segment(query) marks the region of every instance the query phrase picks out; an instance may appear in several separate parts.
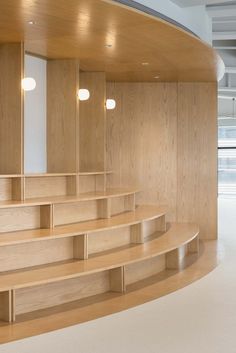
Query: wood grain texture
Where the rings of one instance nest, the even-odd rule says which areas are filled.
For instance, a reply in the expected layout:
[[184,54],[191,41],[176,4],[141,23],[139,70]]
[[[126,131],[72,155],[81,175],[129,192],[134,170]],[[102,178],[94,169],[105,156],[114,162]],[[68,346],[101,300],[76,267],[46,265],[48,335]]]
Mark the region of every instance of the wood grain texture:
[[177,221],[193,221],[200,225],[201,233],[201,238],[208,239],[215,239],[217,236],[217,86],[213,83],[180,83],[178,86],[178,161],[177,178],[178,182],[177,187]]
[[77,92],[79,88],[79,64],[77,60],[49,60],[47,63],[47,171],[50,173],[65,173],[76,172],[76,161],[77,149],[76,138],[78,126],[78,116],[79,110]]
[[[139,191],[138,189],[126,188],[113,188],[111,189],[106,189],[106,191],[87,192],[76,195],[54,196],[50,196],[31,198],[24,200],[12,200],[0,201],[0,208],[13,208],[29,206],[47,205],[54,204],[61,204],[81,202],[87,201],[108,199],[111,198],[124,197],[128,195],[131,195]],[[50,189],[44,182],[41,184],[45,185],[44,193],[50,193]],[[37,193],[37,190],[33,190],[34,193]],[[56,189],[57,185],[56,188],[52,186],[52,189]],[[60,193],[60,190],[56,190]],[[65,187],[68,188],[68,185]]]
[[47,242],[37,242],[4,247],[0,248],[0,272],[16,270],[25,268],[29,268],[35,266],[43,265],[61,261],[73,259],[73,237],[56,240],[50,240]]
[[108,167],[112,169],[114,173],[108,176],[108,186],[138,186],[142,191],[136,198],[136,203],[157,203],[169,205],[170,211],[170,219],[175,219],[176,213],[176,196],[177,182],[176,178],[177,168],[177,84],[121,83],[107,83],[107,95],[114,98],[117,103],[117,109],[107,112],[107,161]]
[[89,234],[88,239],[88,249],[89,255],[100,252],[113,249],[116,251],[115,247],[116,248],[117,248],[130,244],[130,228],[128,227],[124,227],[122,228],[114,229],[101,232],[95,232],[91,234]]
[[[52,59],[77,58],[81,61],[81,68],[86,71],[106,71],[109,80],[135,81],[155,81],[154,77],[158,74],[163,81],[216,81],[217,71],[220,60],[213,48],[204,43],[193,35],[165,21],[110,1],[92,0],[70,0],[70,6],[63,0],[52,1],[44,0],[33,2],[29,1],[10,0],[12,1],[2,1],[1,6],[0,21],[1,25],[0,42],[16,42],[25,41],[26,51]],[[29,18],[37,22],[32,26],[28,25]],[[149,62],[149,67],[142,67],[141,62]],[[105,45],[112,44],[110,48]]]
[[11,322],[12,320],[12,291],[8,291],[0,293],[0,320],[8,322]]
[[82,222],[82,221],[98,219],[98,201],[86,201],[84,202],[78,203],[56,204],[54,207],[54,226],[56,226],[73,223]]
[[137,263],[125,266],[125,273],[126,285],[130,285],[131,284],[139,281],[152,276],[164,270],[165,270],[166,264],[165,259],[165,255],[163,255],[154,258]]
[[11,43],[13,44],[0,44],[0,74],[1,78],[0,83],[0,174],[22,174],[23,156],[23,92],[21,88],[21,80],[23,77],[23,45],[19,43],[20,44]]
[[81,259],[83,260],[88,259],[88,236],[87,234],[84,234],[76,236],[73,239],[73,251],[74,259]]
[[1,178],[0,181],[0,201],[12,200],[12,179],[10,178]]
[[16,244],[25,243],[43,240],[57,239],[67,237],[71,237],[76,236],[82,234],[88,234],[96,232],[110,231],[115,229],[129,227],[127,226],[132,226],[141,222],[150,220],[161,217],[167,212],[167,208],[156,206],[144,205],[139,207],[133,212],[129,212],[119,215],[113,217],[109,219],[102,219],[83,222],[78,223],[64,226],[59,226],[52,229],[37,229],[25,231],[13,232],[2,233],[0,237],[0,246],[3,246]]
[[42,197],[67,195],[67,178],[69,177],[61,176],[56,177],[26,177],[25,180],[25,195],[26,199],[33,198]]
[[50,265],[50,271],[48,265],[41,268],[23,270],[16,273],[8,273],[0,275],[0,292],[12,289],[17,289],[35,286],[49,283],[60,282],[65,280],[89,275],[91,274],[108,270],[123,266],[129,265],[153,258],[164,254],[191,242],[199,233],[199,229],[195,224],[181,223],[177,224],[172,224],[170,229],[162,236],[151,240],[144,244],[133,246],[114,252],[91,258],[85,261],[77,261],[59,264]]
[[107,177],[109,186],[135,185],[144,191],[137,196],[137,203],[159,203],[168,205],[172,213],[166,220],[174,220],[199,223],[201,227],[201,238],[208,239],[213,239],[217,237],[216,221],[217,197],[217,158],[216,85],[212,83],[151,84],[147,83],[108,83],[106,93],[117,100],[117,109],[107,112],[107,166],[115,172]]
[[63,283],[57,283],[49,284],[37,287],[23,289],[16,291],[16,315],[54,306],[73,301],[101,293],[108,292],[110,287],[109,278],[109,271],[106,271],[96,274],[77,279],[72,279],[67,281]]
[[125,279],[125,275],[124,266],[110,270],[109,272],[110,274],[110,290],[114,292],[123,293],[125,292],[126,288]]
[[92,320],[122,311],[161,297],[186,286],[196,281],[212,271],[216,267],[222,256],[216,241],[209,241],[201,244],[201,255],[198,260],[193,262],[194,258],[192,256],[188,257],[184,268],[180,271],[165,271],[156,276],[140,282],[129,285],[125,295],[114,293],[108,293],[96,297],[92,297],[78,302],[75,302],[41,312],[18,316],[18,322],[14,326],[7,324],[1,324],[0,337],[0,343],[4,343],[17,340],[63,328]]
[[86,101],[81,101],[79,111],[80,115],[79,124],[79,149],[80,153],[79,162],[79,168],[80,172],[92,170],[103,171],[106,167],[106,163],[105,159],[106,155],[105,150],[106,126],[106,113],[105,109],[106,89],[106,80],[105,73],[80,72],[80,88],[84,88],[90,90],[90,99]]
[[37,206],[33,207],[29,207],[6,209],[1,209],[0,214],[0,233],[5,232],[9,232],[21,230],[30,229],[40,228],[41,223],[40,220],[40,206]]

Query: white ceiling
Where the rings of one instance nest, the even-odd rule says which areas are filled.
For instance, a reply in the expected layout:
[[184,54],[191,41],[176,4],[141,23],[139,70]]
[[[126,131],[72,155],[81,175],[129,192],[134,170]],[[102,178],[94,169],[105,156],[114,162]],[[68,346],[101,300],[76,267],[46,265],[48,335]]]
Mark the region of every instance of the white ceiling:
[[223,3],[221,4],[228,2],[226,3],[234,2],[234,0],[225,0],[227,1],[221,0],[170,0],[173,2],[182,7],[187,7],[199,5],[205,5],[218,4]]

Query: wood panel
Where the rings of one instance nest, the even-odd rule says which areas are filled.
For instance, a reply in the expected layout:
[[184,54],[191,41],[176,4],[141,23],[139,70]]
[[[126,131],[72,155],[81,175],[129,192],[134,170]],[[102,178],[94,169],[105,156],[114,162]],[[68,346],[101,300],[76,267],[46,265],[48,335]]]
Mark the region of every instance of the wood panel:
[[98,201],[86,201],[84,202],[79,203],[61,204],[56,204],[54,207],[54,225],[56,226],[66,224],[79,222],[87,220],[97,219],[98,217]]
[[165,215],[161,217],[157,219],[156,219],[146,222],[142,222],[142,230],[144,239],[149,237],[157,232],[161,232],[162,233],[166,231],[166,228]]
[[67,305],[46,310],[42,313],[34,313],[20,316],[17,324],[13,329],[12,325],[6,325],[2,324],[0,332],[0,343],[4,343],[21,339],[28,337],[45,333],[56,329],[60,329],[99,318],[111,314],[137,306],[171,293],[176,290],[180,289],[198,280],[213,270],[217,265],[222,254],[216,241],[208,241],[201,245],[201,256],[193,264],[193,256],[189,257],[182,271],[165,271],[156,276],[140,283],[135,283],[128,286],[128,290],[125,295],[117,295],[117,293],[111,293],[89,298],[87,300],[76,302]]
[[87,88],[90,92],[90,100],[80,102],[80,112],[79,135],[79,146],[80,154],[79,167],[81,172],[93,170],[102,171],[106,170],[105,153],[106,123],[105,98],[106,100],[106,79],[104,73],[88,73],[80,72],[80,88]]
[[13,174],[22,173],[23,157],[23,117],[23,93],[21,87],[21,80],[23,77],[23,57],[24,53],[22,44],[0,44],[0,74],[1,78],[0,83],[0,174]]
[[52,263],[54,262],[67,260],[73,258],[73,238],[65,238],[67,239],[53,240],[46,242],[35,242],[26,244],[22,244],[0,248],[0,272],[15,270],[23,268],[35,266]]
[[11,322],[12,320],[12,291],[8,291],[0,293],[0,320],[8,322]]
[[119,214],[127,211],[131,211],[135,209],[135,195],[133,194],[134,195],[129,195],[121,197],[113,198],[111,200],[111,216]]
[[[1,2],[0,21],[1,25],[0,42],[16,42],[25,41],[26,51],[53,59],[66,58],[79,58],[81,62],[81,68],[86,71],[106,71],[109,80],[138,81],[155,81],[155,76],[159,74],[162,81],[216,81],[218,65],[221,61],[212,47],[203,42],[193,35],[177,27],[162,20],[121,5],[114,1],[88,0],[70,0],[70,7],[65,0],[50,1],[46,0],[30,2],[30,7],[28,1],[11,0]],[[34,25],[27,24],[30,19],[35,21]],[[142,66],[142,62],[149,62],[149,66]]]
[[115,252],[109,252],[98,256],[92,257],[85,261],[78,260],[73,262],[59,263],[50,265],[50,272],[48,266],[44,266],[41,268],[33,268],[17,272],[0,274],[0,291],[4,291],[12,288],[17,289],[57,282],[61,282],[66,280],[104,271],[150,259],[164,254],[187,244],[199,235],[199,230],[198,225],[186,223],[174,223],[165,235],[153,239],[143,244],[122,248]]
[[167,211],[165,207],[152,206],[141,206],[136,209],[135,212],[129,212],[107,219],[101,219],[90,221],[82,222],[65,226],[56,227],[52,229],[37,229],[25,231],[17,232],[9,232],[1,234],[0,239],[0,246],[4,246],[43,240],[57,239],[65,237],[71,237],[76,236],[82,234],[87,234],[102,231],[109,231],[113,229],[119,228],[123,228],[137,224],[144,221],[150,220],[155,218],[162,217]]
[[154,203],[165,204],[169,206],[171,212],[170,219],[175,219],[176,209],[176,194],[177,182],[176,178],[177,168],[177,84],[164,84],[158,83],[154,84],[146,83],[107,83],[107,95],[114,98],[117,102],[117,106],[115,110],[107,112],[107,159],[108,167],[112,169],[114,173],[109,176],[108,183],[109,186],[126,186],[139,187],[142,191],[136,198],[138,203]]
[[0,212],[0,232],[7,232],[27,229],[31,229],[40,228],[41,224],[40,215],[40,206],[36,206],[34,207],[13,208],[5,209],[1,209]]
[[49,60],[47,63],[47,171],[56,173],[63,172],[76,172],[76,156],[78,152],[77,150],[76,137],[78,126],[77,122],[79,113],[77,92],[79,88],[79,64],[77,60]]
[[87,234],[84,234],[76,236],[73,239],[73,249],[74,259],[81,259],[83,260],[88,259],[88,236]]
[[177,177],[178,181],[177,188],[177,221],[194,221],[200,225],[201,234],[201,238],[208,239],[215,239],[217,236],[217,86],[213,83],[180,83],[178,86],[178,162]]
[[165,256],[163,255],[144,261],[142,261],[138,263],[125,266],[125,271],[126,285],[128,285],[149,277],[150,277],[164,270],[165,268]]
[[12,182],[11,178],[1,178],[0,181],[0,201],[12,200]]
[[124,293],[126,289],[126,285],[125,276],[124,266],[120,267],[113,269],[110,270],[110,290],[114,292],[123,293]]
[[106,187],[106,175],[102,174],[100,175],[80,175],[79,178],[79,192],[81,193],[90,192],[101,191],[105,191]]
[[217,168],[217,160],[216,85],[212,83],[191,83],[167,84],[158,83],[154,84],[144,83],[108,83],[106,93],[117,100],[117,108],[113,111],[107,111],[107,154],[108,168],[115,172],[109,176],[108,186],[137,185],[143,192],[137,195],[137,203],[151,203],[166,204],[170,208],[171,213],[167,220],[189,221],[198,223],[201,227],[201,238],[208,239],[216,238],[217,234],[216,226]]
[[109,278],[109,271],[105,271],[100,273],[93,275],[82,277],[78,279],[72,279],[62,283],[58,283],[48,284],[41,286],[17,290],[16,293],[16,315],[33,311],[58,305],[91,296],[109,291],[110,287]]
[[103,251],[121,247],[122,246],[130,244],[130,227],[122,227],[124,228],[110,230],[101,232],[97,232],[88,235],[88,250],[89,254],[97,253]]
[[58,196],[67,195],[67,178],[69,177],[65,177],[60,177],[26,177],[25,180],[25,195],[26,199],[31,198],[43,197],[52,196]]

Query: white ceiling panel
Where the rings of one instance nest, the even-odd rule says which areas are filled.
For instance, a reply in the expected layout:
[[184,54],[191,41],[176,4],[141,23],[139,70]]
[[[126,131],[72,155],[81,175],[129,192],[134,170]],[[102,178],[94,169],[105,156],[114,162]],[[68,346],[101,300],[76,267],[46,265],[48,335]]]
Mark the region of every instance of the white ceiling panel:
[[181,7],[187,7],[201,5],[206,5],[219,4],[223,3],[222,4],[226,3],[235,2],[234,0],[229,0],[225,1],[219,0],[170,0],[175,3]]

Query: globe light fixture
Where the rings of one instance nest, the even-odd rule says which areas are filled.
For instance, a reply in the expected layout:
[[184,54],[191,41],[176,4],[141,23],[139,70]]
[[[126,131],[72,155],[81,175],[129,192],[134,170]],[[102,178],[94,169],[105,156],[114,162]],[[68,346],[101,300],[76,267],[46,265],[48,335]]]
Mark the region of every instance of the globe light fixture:
[[21,84],[23,90],[25,91],[29,91],[34,90],[36,86],[36,82],[34,78],[29,77],[25,77],[27,78],[22,79]]
[[90,97],[90,93],[88,89],[79,89],[78,94],[79,100],[82,101],[88,100]]
[[113,99],[107,99],[106,102],[106,108],[107,110],[111,110],[115,109],[116,105],[116,101]]

